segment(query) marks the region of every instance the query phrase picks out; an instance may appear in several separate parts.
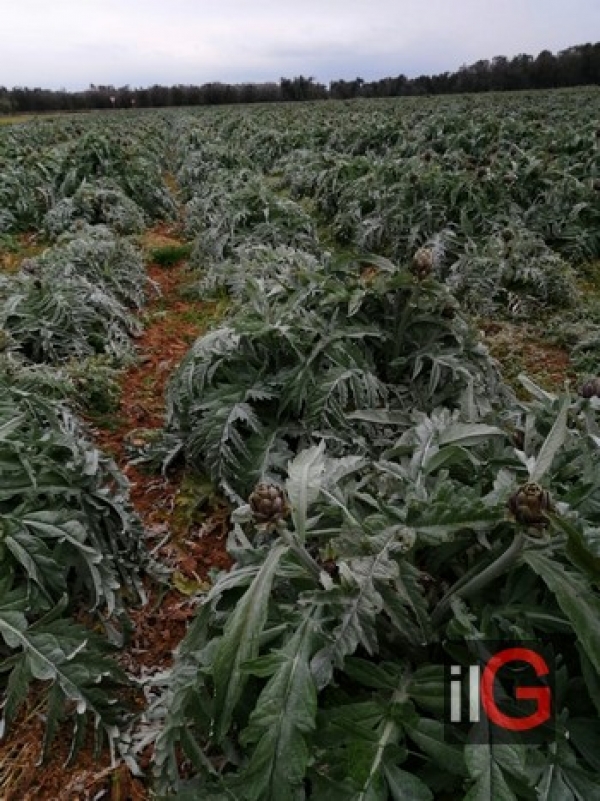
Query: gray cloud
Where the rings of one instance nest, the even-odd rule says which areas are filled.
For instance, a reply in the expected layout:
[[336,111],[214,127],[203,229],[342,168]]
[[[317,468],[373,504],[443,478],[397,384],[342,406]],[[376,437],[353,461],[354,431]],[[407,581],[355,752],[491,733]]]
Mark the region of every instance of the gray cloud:
[[322,81],[360,76],[369,79],[402,73],[412,75],[458,69],[461,64],[500,54],[536,53],[545,48],[556,50],[589,40],[593,31],[600,31],[600,5],[597,0],[571,0],[568,6],[561,0],[496,0],[493,4],[479,0],[369,0],[295,0],[213,1],[199,0],[59,0],[21,0],[5,3],[1,13],[3,44],[0,54],[0,84],[77,88],[84,88],[90,83],[140,86],[155,83],[200,83],[211,81],[278,80],[281,76],[312,75]]

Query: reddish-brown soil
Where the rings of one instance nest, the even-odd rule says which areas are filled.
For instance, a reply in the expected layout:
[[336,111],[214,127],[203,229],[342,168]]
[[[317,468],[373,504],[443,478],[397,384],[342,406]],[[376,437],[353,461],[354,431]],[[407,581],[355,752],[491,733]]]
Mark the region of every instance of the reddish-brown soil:
[[38,255],[44,250],[45,246],[39,242],[39,238],[35,232],[25,234],[21,234],[16,237],[18,246],[15,250],[4,248],[0,245],[0,272],[14,273],[19,270],[24,259],[33,257]]
[[[185,299],[182,290],[188,279],[185,264],[165,268],[149,265],[148,274],[160,289],[160,294],[153,293],[144,313],[148,323],[136,343],[139,359],[122,377],[120,406],[110,427],[92,426],[95,441],[103,450],[112,454],[131,484],[131,499],[144,524],[156,557],[171,569],[172,582],[164,587],[146,579],[149,603],[131,611],[133,630],[130,643],[118,658],[122,666],[135,676],[146,670],[163,670],[171,664],[174,650],[183,637],[195,610],[189,596],[206,582],[211,569],[228,569],[232,563],[225,547],[228,524],[228,507],[213,496],[198,510],[188,498],[194,479],[181,470],[166,477],[145,471],[129,463],[126,443],[136,439],[135,430],[160,430],[164,421],[164,396],[168,380],[194,340],[220,312],[219,305]],[[83,748],[73,766],[65,767],[71,732],[59,733],[47,762],[37,768],[44,727],[43,691],[32,696],[7,737],[0,745],[0,801],[81,801],[100,798],[112,801],[140,801],[149,798],[148,782],[132,776],[124,765],[111,769],[109,755],[105,750],[98,761],[94,759],[92,743]],[[163,226],[147,235],[146,245],[178,244],[172,232]],[[151,754],[146,754],[144,762],[146,767]]]
[[521,371],[550,391],[564,387],[566,381],[574,382],[576,377],[566,350],[543,340],[531,327],[524,323],[518,324],[487,320],[478,322],[485,344],[489,347],[491,354],[501,362],[504,377],[518,386],[517,377]]

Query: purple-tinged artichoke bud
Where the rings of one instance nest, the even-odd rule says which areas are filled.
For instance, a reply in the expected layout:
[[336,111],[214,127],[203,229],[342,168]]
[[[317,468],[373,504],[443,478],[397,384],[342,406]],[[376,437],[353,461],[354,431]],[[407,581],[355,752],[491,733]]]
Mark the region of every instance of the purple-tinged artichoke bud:
[[259,483],[254,489],[249,498],[249,503],[254,519],[258,524],[273,528],[279,521],[288,517],[291,511],[290,507],[283,489],[273,484]]
[[418,280],[422,280],[430,275],[433,269],[434,263],[434,254],[432,248],[421,247],[414,254],[410,269],[412,273]]
[[547,512],[553,511],[553,505],[549,492],[536,483],[528,482],[519,487],[509,499],[508,504],[509,509],[517,522],[524,525],[545,528],[548,524]]
[[594,378],[583,383],[580,388],[579,393],[583,398],[600,397],[600,378]]

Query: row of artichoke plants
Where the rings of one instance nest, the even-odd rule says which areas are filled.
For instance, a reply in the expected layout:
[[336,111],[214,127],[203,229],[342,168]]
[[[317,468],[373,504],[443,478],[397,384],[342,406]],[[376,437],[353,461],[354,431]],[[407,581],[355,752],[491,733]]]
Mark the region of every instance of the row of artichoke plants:
[[[317,800],[588,798],[597,796],[600,695],[600,492],[596,384],[585,385],[580,396],[550,394],[523,376],[531,401],[519,401],[508,388],[448,288],[435,278],[436,250],[425,246],[399,265],[380,257],[336,258],[319,247],[303,252],[292,242],[257,242],[250,222],[250,236],[211,256],[199,291],[230,295],[232,312],[220,327],[198,339],[169,384],[167,423],[160,448],[166,468],[178,459],[209,475],[234,504],[228,547],[236,565],[198,600],[198,613],[145,720],[155,737],[155,774],[159,793],[176,799]],[[562,650],[556,654],[555,724],[537,745],[495,737],[450,726],[444,715],[448,689],[443,665],[449,658],[466,669],[483,641],[532,641],[546,646],[558,633]]]
[[42,706],[45,722],[42,758],[49,753],[58,732],[71,731],[70,757],[74,758],[92,731],[98,751],[107,742],[114,757],[130,712],[123,701],[129,680],[115,657],[132,632],[127,608],[146,600],[142,578],[148,572],[160,575],[146,548],[143,527],[130,502],[128,483],[111,458],[96,448],[78,413],[103,413],[115,409],[118,370],[134,358],[133,340],[141,331],[139,314],[150,288],[140,248],[123,234],[138,232],[148,223],[150,209],[162,216],[175,208],[160,179],[158,153],[140,156],[141,137],[119,136],[118,131],[100,133],[98,125],[69,122],[32,124],[0,138],[0,232],[34,226],[47,249],[22,263],[19,273],[0,275],[0,637],[2,704],[0,733],[10,735],[31,694]]
[[587,291],[594,280],[593,263],[599,252],[597,216],[600,168],[597,129],[589,110],[597,107],[598,95],[593,89],[571,93],[541,93],[530,96],[507,96],[491,104],[489,97],[430,99],[426,114],[420,100],[373,101],[351,104],[320,104],[299,109],[261,108],[248,113],[238,109],[219,109],[203,115],[183,111],[174,117],[173,167],[183,188],[189,235],[197,237],[196,266],[231,256],[231,249],[254,238],[255,244],[288,245],[315,253],[315,223],[326,227],[326,242],[333,248],[375,253],[405,264],[421,245],[435,250],[434,273],[472,315],[510,320],[535,330],[544,338],[570,349],[577,372],[594,371],[600,338],[600,316],[595,295]]
[[[440,273],[440,248],[432,242],[398,265],[378,256],[334,258],[315,234],[301,240],[289,218],[269,211],[280,204],[271,183],[250,164],[236,172],[245,149],[228,147],[229,136],[212,144],[219,120],[184,129],[178,148],[190,233],[197,235],[196,262],[205,268],[198,294],[229,295],[231,313],[221,326],[197,340],[169,385],[167,423],[159,451],[165,467],[182,458],[189,467],[207,473],[234,504],[228,546],[236,565],[198,600],[198,614],[145,717],[146,733],[137,751],[154,738],[156,787],[161,795],[182,799],[376,799],[594,797],[600,729],[589,709],[599,709],[600,633],[598,626],[598,448],[596,384],[585,384],[580,397],[551,395],[523,377],[531,402],[518,401],[506,386]],[[494,731],[472,732],[446,724],[446,662],[450,658],[465,668],[477,655],[479,641],[533,641],[545,646],[559,634],[563,651],[556,655],[555,726],[537,745],[494,739]],[[215,184],[223,189],[215,206]]]
[[0,235],[13,235],[23,231],[39,231],[51,239],[72,230],[82,221],[92,224],[107,224],[120,234],[139,233],[150,221],[176,217],[176,206],[162,175],[169,159],[165,142],[169,132],[169,123],[159,114],[137,119],[134,127],[131,117],[68,118],[34,121],[22,126],[4,127],[0,132]]

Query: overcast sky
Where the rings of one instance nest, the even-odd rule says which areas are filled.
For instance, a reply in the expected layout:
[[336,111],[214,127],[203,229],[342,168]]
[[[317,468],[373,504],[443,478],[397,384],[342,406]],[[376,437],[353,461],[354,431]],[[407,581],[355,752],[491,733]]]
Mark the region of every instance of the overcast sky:
[[0,0],[0,85],[76,89],[87,88],[90,83],[138,87],[154,84],[266,81],[302,74],[326,83],[335,78],[351,79],[360,76],[367,80],[404,73],[409,76],[456,70],[460,65],[496,55],[535,54],[546,48],[555,52],[575,44],[600,40],[600,0],[353,0]]

